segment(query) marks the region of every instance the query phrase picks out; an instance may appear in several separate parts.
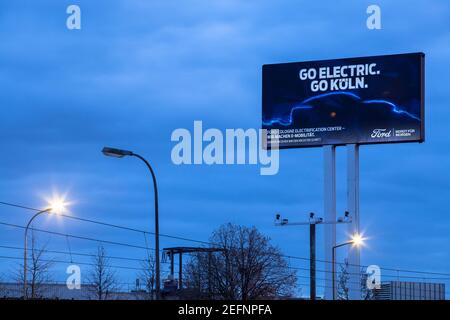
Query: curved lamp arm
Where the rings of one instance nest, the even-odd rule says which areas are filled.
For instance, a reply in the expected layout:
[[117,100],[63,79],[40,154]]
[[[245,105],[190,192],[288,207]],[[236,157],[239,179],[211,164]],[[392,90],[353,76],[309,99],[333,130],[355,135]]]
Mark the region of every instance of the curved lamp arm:
[[51,211],[51,207],[43,210],[39,211],[35,214],[32,217],[27,224],[25,229],[24,238],[24,263],[23,278],[24,282],[23,287],[23,291],[24,299],[27,299],[27,253],[28,231],[29,227],[35,218],[40,215]]

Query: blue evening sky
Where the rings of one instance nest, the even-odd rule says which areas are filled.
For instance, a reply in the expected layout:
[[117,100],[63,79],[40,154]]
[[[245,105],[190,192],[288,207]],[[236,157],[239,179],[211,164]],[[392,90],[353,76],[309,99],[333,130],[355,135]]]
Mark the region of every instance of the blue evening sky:
[[[271,63],[421,51],[426,52],[426,143],[420,144],[361,146],[361,223],[369,242],[362,254],[362,263],[405,269],[450,272],[450,219],[448,205],[450,198],[449,98],[446,94],[450,80],[450,3],[446,1],[274,1],[196,0],[174,1],[114,0],[107,1],[53,0],[43,1],[3,0],[0,4],[0,200],[37,207],[45,207],[45,198],[54,193],[67,193],[72,215],[153,231],[153,200],[149,174],[139,160],[106,158],[99,152],[105,144],[132,150],[148,158],[157,173],[160,191],[160,232],[205,241],[216,227],[227,222],[257,227],[287,254],[308,258],[308,229],[301,227],[278,228],[273,225],[274,213],[279,212],[293,220],[305,220],[311,210],[323,216],[323,152],[320,148],[282,150],[279,174],[273,176],[259,176],[259,166],[177,166],[171,163],[171,132],[178,128],[192,129],[194,120],[202,120],[204,128],[259,128],[261,120],[261,65]],[[34,227],[65,233],[145,246],[143,234],[104,227],[61,218],[40,217]],[[39,243],[48,243],[48,249],[93,254],[97,244],[93,242],[39,234]],[[345,148],[338,149],[338,211],[346,210],[345,167]],[[0,206],[0,221],[24,225],[32,213],[25,210]],[[0,226],[0,245],[23,247],[23,230]],[[382,30],[371,31],[366,28],[366,7],[375,2],[382,11]],[[82,14],[82,30],[66,29],[66,7],[71,4],[80,5]],[[143,250],[104,244],[110,255],[140,258],[146,254]],[[20,260],[0,258],[0,274],[4,281],[10,279]],[[136,271],[122,269],[117,272],[122,283],[134,283]],[[64,281],[67,264],[57,263],[53,268],[55,280]],[[198,244],[162,238],[161,247]],[[21,250],[0,248],[0,256],[21,257]],[[308,271],[299,271],[299,282],[307,293]],[[138,262],[114,260],[113,265],[139,267]],[[322,232],[319,226],[318,258],[323,258]],[[70,261],[70,255],[47,254],[49,258]],[[306,268],[308,262],[291,260],[291,266]],[[339,226],[339,240],[346,239],[345,226]],[[89,262],[89,258],[73,256],[73,260]],[[148,238],[148,246],[153,247],[153,238]],[[345,248],[338,259],[344,258]]]

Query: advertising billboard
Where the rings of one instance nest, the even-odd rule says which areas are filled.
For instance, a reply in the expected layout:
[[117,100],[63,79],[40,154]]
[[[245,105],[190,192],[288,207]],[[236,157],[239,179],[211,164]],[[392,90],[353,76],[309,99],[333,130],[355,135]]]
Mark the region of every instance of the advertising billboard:
[[424,142],[424,53],[419,53],[402,54],[340,59],[263,65],[262,128],[267,130],[268,147],[277,140],[280,148],[303,147],[314,147],[326,145],[363,144],[381,143]]

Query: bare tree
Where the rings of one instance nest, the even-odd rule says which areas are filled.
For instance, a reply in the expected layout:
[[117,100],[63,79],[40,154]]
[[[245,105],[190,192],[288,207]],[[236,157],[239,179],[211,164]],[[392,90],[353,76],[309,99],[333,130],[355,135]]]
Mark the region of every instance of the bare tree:
[[155,287],[156,280],[155,275],[155,269],[156,267],[154,255],[148,254],[145,260],[142,261],[141,265],[142,269],[138,276],[138,278],[142,280],[144,283],[147,294],[147,299],[149,300],[153,300],[154,296],[153,295]]
[[[44,255],[46,251],[47,243],[41,247],[36,246],[37,238],[33,230],[32,229],[31,244],[31,248],[27,252],[27,288],[26,297],[33,299],[42,298],[47,284],[51,281],[50,270],[54,263],[52,259],[45,259]],[[16,275],[17,283],[24,284],[24,265],[20,264]]]
[[5,298],[7,295],[7,290],[5,286],[4,287],[4,282],[3,275],[0,275],[0,299],[3,298]]
[[348,260],[345,260],[344,263],[339,265],[340,269],[338,280],[337,289],[337,299],[340,300],[348,300],[349,298],[349,293],[348,282],[350,278],[348,271]]
[[117,284],[115,272],[112,270],[109,259],[106,254],[106,251],[104,247],[100,245],[97,249],[97,253],[93,259],[93,268],[88,276],[88,280],[91,286],[91,292],[94,298],[98,300],[105,300],[109,298],[111,293],[116,289],[116,284]]
[[186,266],[185,279],[186,286],[190,289],[196,289],[197,298],[244,300],[260,299],[264,298],[268,299],[283,296],[291,296],[296,286],[296,272],[289,268],[288,263],[283,257],[279,249],[271,245],[268,237],[264,236],[255,228],[249,228],[231,224],[227,224],[222,226],[212,234],[210,241],[214,246],[223,250],[219,252],[201,253],[194,256]]
[[[348,270],[348,260],[346,259],[343,264],[340,265],[340,269],[337,287],[337,300],[349,300],[349,290],[348,285],[350,277]],[[361,290],[361,300],[374,300],[374,291],[368,288],[366,283],[368,275],[362,267],[360,272]]]
[[375,290],[373,289],[369,289],[367,285],[367,280],[369,275],[363,270],[361,270],[361,296],[362,300],[374,300],[375,298]]

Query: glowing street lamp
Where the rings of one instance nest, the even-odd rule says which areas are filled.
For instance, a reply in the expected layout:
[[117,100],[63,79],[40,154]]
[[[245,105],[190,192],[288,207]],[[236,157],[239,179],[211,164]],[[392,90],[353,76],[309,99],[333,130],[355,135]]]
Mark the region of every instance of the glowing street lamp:
[[335,273],[336,273],[335,268],[336,250],[337,248],[349,245],[351,245],[354,247],[358,248],[362,246],[363,246],[365,238],[360,234],[354,234],[349,241],[333,246],[332,251],[332,286],[333,300],[337,299],[336,298],[336,294]]
[[154,198],[154,207],[155,229],[155,265],[156,263],[155,271],[156,275],[155,276],[155,291],[156,299],[159,299],[160,293],[160,268],[159,245],[159,223],[158,200],[158,193],[156,177],[152,167],[148,161],[143,157],[131,151],[119,149],[108,147],[104,147],[101,152],[106,156],[120,158],[127,156],[133,156],[143,161],[149,170],[151,174],[153,182]]
[[24,299],[27,299],[27,251],[28,235],[28,231],[29,227],[34,219],[38,216],[44,213],[57,214],[61,214],[65,212],[67,204],[62,198],[54,198],[49,202],[49,206],[45,209],[39,211],[35,214],[32,217],[29,221],[25,229],[24,240],[24,269],[23,274],[24,278],[23,291]]
[[361,237],[363,236],[359,234],[355,234],[354,236],[353,234],[351,241],[350,241],[352,245],[356,247],[360,247],[364,245],[364,242],[365,238]]

